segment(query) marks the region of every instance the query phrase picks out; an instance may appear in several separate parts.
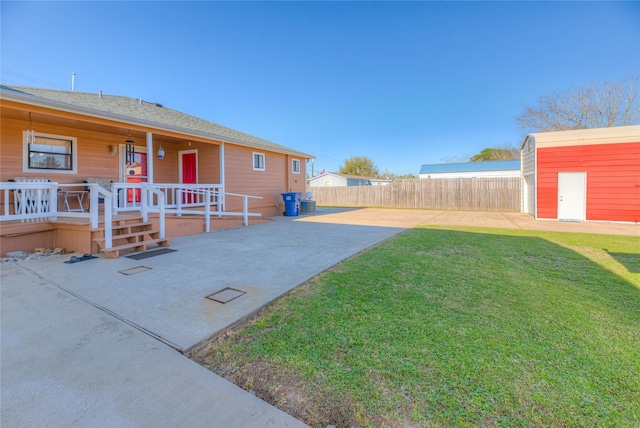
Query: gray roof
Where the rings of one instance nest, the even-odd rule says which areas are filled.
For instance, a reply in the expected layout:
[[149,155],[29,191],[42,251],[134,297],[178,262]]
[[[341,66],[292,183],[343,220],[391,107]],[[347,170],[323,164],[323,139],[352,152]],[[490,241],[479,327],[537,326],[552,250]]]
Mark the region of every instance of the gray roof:
[[503,160],[501,161],[469,162],[465,163],[432,164],[427,164],[421,166],[420,174],[438,173],[467,172],[492,171],[520,170],[520,160]]
[[0,98],[13,100],[28,104],[48,107],[95,117],[107,118],[130,124],[170,131],[256,148],[310,158],[313,156],[295,150],[233,129],[150,102],[123,96],[28,87],[0,85]]

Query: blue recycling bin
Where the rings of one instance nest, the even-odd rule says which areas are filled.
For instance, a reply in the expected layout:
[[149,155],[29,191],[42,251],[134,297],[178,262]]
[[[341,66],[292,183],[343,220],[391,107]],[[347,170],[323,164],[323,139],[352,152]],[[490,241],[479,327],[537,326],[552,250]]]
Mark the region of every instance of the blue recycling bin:
[[283,198],[285,205],[285,210],[282,215],[289,216],[298,216],[300,211],[300,203],[302,194],[299,192],[291,192],[287,193],[283,193],[281,194]]

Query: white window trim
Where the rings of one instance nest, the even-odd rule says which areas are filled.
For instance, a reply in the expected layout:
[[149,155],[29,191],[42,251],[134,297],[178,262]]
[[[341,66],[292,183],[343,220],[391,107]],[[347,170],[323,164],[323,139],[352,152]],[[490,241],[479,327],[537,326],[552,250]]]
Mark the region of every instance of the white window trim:
[[40,136],[45,138],[49,138],[69,140],[72,142],[72,169],[68,170],[29,168],[29,150],[26,130],[22,131],[23,143],[23,172],[26,173],[53,174],[77,174],[78,159],[77,138],[74,137],[51,134],[36,132],[35,136]]
[[[298,159],[292,159],[292,173],[295,174],[300,174],[301,170],[301,161]],[[297,161],[298,166],[298,170],[296,171],[294,167],[294,166]]]
[[[258,171],[265,171],[266,167],[266,157],[264,153],[257,152],[253,152],[252,157],[252,162],[253,170]],[[262,168],[257,168],[255,165],[255,156],[258,155],[262,156]]]

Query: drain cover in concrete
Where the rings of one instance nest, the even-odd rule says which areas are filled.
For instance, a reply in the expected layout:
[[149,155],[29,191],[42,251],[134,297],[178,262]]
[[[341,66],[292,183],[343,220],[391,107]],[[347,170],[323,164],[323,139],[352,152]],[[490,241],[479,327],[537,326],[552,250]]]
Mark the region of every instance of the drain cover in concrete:
[[227,288],[221,290],[206,297],[207,298],[218,302],[223,304],[235,299],[247,293],[246,292],[239,290],[227,287]]
[[150,270],[151,270],[151,268],[143,266],[140,266],[128,269],[119,272],[125,275],[132,275]]

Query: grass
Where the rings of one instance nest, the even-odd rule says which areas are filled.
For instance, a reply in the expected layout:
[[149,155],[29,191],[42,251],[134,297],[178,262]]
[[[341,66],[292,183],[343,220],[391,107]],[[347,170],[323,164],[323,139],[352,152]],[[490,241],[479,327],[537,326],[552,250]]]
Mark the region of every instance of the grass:
[[636,237],[465,228],[445,229],[416,228],[340,264],[273,303],[241,329],[214,343],[196,357],[201,363],[313,426],[524,426],[640,426],[640,246]]

